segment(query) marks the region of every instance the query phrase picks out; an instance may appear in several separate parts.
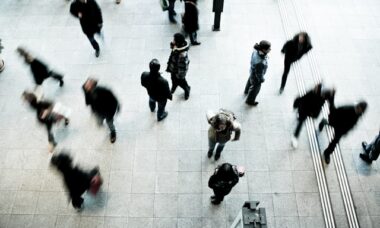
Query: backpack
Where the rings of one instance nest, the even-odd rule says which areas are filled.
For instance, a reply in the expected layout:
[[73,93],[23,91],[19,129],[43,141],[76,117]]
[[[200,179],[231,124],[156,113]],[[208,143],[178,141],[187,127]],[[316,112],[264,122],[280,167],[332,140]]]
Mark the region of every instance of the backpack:
[[224,109],[220,109],[218,114],[225,115],[227,118],[228,119],[232,122],[235,120],[236,120],[236,115],[231,111]]

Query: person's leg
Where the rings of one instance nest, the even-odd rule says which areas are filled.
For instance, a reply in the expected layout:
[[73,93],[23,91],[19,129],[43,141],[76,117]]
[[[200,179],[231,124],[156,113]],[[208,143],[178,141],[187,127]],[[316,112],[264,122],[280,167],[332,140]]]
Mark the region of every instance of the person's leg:
[[211,157],[213,154],[214,149],[216,145],[215,134],[211,131],[213,130],[209,130],[208,135],[208,143],[209,147],[208,152],[208,158],[212,158]]
[[328,124],[328,122],[324,117],[319,124],[318,128],[320,132],[321,131],[322,131],[324,127],[324,126]]
[[284,72],[283,72],[281,84],[280,89],[280,93],[282,93],[286,84],[287,79],[290,69],[291,63],[293,62],[291,62],[285,58],[284,63]]
[[216,153],[214,159],[217,160],[220,158],[221,154],[221,152],[222,152],[225,145],[225,143],[218,143],[218,145],[216,149]]
[[113,118],[108,118],[107,117],[106,122],[110,130],[110,139],[111,143],[114,143],[116,140],[116,130],[113,122]]
[[245,93],[247,96],[250,87],[252,86],[251,80],[251,76],[247,81],[244,91],[244,95]]
[[94,34],[91,35],[87,34],[86,35],[88,38],[93,48],[94,48],[96,52],[95,54],[97,58],[99,55],[100,48],[98,43],[97,42],[94,37]]
[[189,98],[190,92],[191,87],[188,84],[185,78],[184,79],[180,79],[179,81],[179,85],[185,92],[185,96],[184,94],[186,101]]
[[84,200],[82,197],[78,196],[74,197],[72,199],[72,204],[75,209],[80,210],[83,204]]
[[253,83],[250,87],[248,91],[247,100],[246,98],[246,103],[250,105],[256,105],[259,103],[255,101],[257,96],[260,91],[261,87],[261,83],[254,80],[252,80],[251,83]]
[[165,111],[165,107],[167,102],[167,100],[163,101],[158,102],[158,106],[157,117],[158,121],[160,121],[167,117],[168,113]]
[[324,154],[326,163],[329,164],[330,162],[330,156],[334,151],[336,146],[339,142],[339,141],[342,136],[341,134],[337,133],[336,132],[334,137],[327,148],[325,149]]
[[60,86],[62,87],[64,83],[63,78],[63,76],[53,71],[50,71],[49,73],[49,77],[50,77],[60,82]]
[[219,190],[215,189],[213,189],[214,193],[214,196],[211,197],[211,202],[212,204],[217,205],[221,203],[222,200],[223,202],[224,196]]
[[294,133],[294,137],[297,138],[298,138],[303,124],[306,119],[306,117],[302,116],[300,116],[298,120],[298,123],[296,129]]
[[197,31],[193,32],[189,34],[190,40],[192,45],[200,45],[200,42],[197,41],[197,32],[195,32]]
[[151,112],[154,112],[156,107],[156,101],[151,98],[149,98],[149,105]]
[[175,16],[175,12],[174,8],[175,4],[175,0],[169,0],[168,13],[169,18],[170,22],[175,23],[176,23],[176,21],[174,17]]
[[173,74],[171,74],[172,85],[171,89],[171,93],[173,94],[178,86],[179,84],[177,77]]

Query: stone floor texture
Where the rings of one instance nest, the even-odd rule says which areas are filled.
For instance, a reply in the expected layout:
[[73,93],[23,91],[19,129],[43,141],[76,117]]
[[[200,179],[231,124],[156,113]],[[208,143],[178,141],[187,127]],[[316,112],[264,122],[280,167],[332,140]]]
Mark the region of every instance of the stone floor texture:
[[[183,100],[183,93],[179,88],[167,106],[169,117],[160,123],[149,110],[147,92],[140,85],[140,72],[147,71],[150,59],[157,58],[162,64],[163,77],[170,78],[164,70],[170,53],[169,44],[174,33],[181,31],[181,26],[170,24],[166,12],[161,11],[158,0],[123,0],[119,6],[112,0],[97,0],[103,12],[105,41],[101,46],[101,55],[96,59],[87,38],[83,35],[78,21],[69,14],[69,3],[65,0],[0,0],[0,37],[5,48],[1,55],[7,65],[0,77],[0,228],[41,227],[222,228],[229,227],[245,200],[258,200],[267,211],[268,227],[313,228],[324,227],[318,189],[305,128],[301,134],[298,150],[291,149],[290,138],[296,124],[292,103],[298,92],[292,71],[283,96],[278,96],[283,65],[280,51],[286,39],[277,0],[241,0],[225,1],[220,32],[212,32],[213,17],[211,0],[199,0],[200,22],[199,39],[203,44],[189,49],[190,65],[187,79],[192,88],[189,101]],[[341,141],[342,153],[361,228],[380,227],[380,162],[375,162],[369,167],[360,160],[361,140],[372,140],[379,130],[380,95],[380,2],[376,0],[292,0],[300,7],[311,36],[320,71],[326,84],[337,87],[336,104],[352,103],[361,98],[368,101],[369,109],[354,131]],[[44,85],[45,96],[70,106],[73,112],[70,126],[55,129],[59,149],[69,149],[78,164],[85,168],[99,165],[105,182],[98,197],[85,196],[85,209],[78,214],[69,203],[60,175],[50,167],[46,131],[35,121],[35,115],[20,98],[22,91],[34,87],[29,70],[14,50],[20,45],[25,46],[55,69],[65,74],[65,85],[61,90],[55,82],[47,80]],[[112,88],[122,104],[122,110],[115,123],[118,131],[118,141],[110,145],[106,129],[98,127],[84,101],[81,86],[89,75],[97,76],[102,84]],[[241,141],[227,143],[220,160],[216,162],[207,158],[207,131],[206,110],[216,110],[222,107],[234,111],[242,125]],[[272,42],[268,71],[258,99],[260,103],[256,108],[247,107],[244,102],[243,90],[249,73],[250,57],[254,44],[265,38]],[[207,187],[208,179],[217,165],[225,162],[245,166],[248,171],[220,206],[212,206],[208,200],[213,191]],[[333,163],[325,167],[337,227],[348,227]],[[310,66],[306,56],[300,63],[307,88],[312,86]],[[319,134],[321,151],[327,146],[326,132]],[[290,16],[293,33],[299,32],[297,20]],[[178,22],[183,11],[183,3],[177,1]]]

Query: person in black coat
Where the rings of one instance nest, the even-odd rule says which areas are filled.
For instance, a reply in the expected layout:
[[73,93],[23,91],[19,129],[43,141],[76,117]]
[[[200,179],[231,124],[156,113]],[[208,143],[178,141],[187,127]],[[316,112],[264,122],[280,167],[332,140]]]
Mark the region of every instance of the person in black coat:
[[53,112],[54,107],[54,103],[50,101],[46,100],[38,100],[35,94],[34,94],[30,92],[24,91],[22,95],[23,99],[29,103],[32,108],[36,111],[38,121],[46,127],[48,134],[48,139],[50,146],[50,152],[54,149],[57,144],[53,135],[52,130],[53,125],[61,121],[62,119],[63,121],[64,119],[66,127],[69,123],[69,120],[67,116],[61,115],[57,113]]
[[37,86],[41,86],[45,79],[49,78],[50,77],[58,81],[61,88],[64,85],[63,76],[49,69],[47,65],[38,59],[34,57],[22,47],[17,47],[17,51],[24,59],[26,63],[30,65],[34,80]]
[[372,142],[368,144],[365,140],[364,142],[363,140],[362,145],[364,152],[359,155],[361,159],[365,161],[366,163],[371,164],[373,160],[374,161],[378,159],[380,152],[380,131],[379,134],[374,138]]
[[185,2],[185,12],[183,16],[182,21],[184,26],[184,30],[189,34],[190,40],[192,45],[200,45],[201,43],[197,41],[197,30],[199,30],[198,15],[197,0],[188,0],[186,1]]
[[103,125],[104,118],[110,130],[110,140],[113,144],[116,140],[116,130],[113,122],[115,114],[119,111],[119,103],[117,99],[113,93],[108,88],[102,87],[97,85],[98,81],[92,78],[88,78],[82,87],[85,97],[85,101],[86,105],[90,105],[94,114],[98,119],[99,125]]
[[153,59],[149,64],[150,72],[143,72],[141,78],[141,85],[146,88],[149,96],[149,106],[151,111],[154,112],[156,105],[156,101],[158,104],[157,118],[159,122],[164,119],[169,113],[165,111],[165,107],[168,99],[172,100],[172,95],[170,91],[168,81],[162,77],[159,71],[160,69],[160,64],[157,59]]
[[78,167],[74,166],[72,157],[65,152],[61,152],[51,158],[51,165],[57,168],[59,172],[63,175],[64,182],[69,192],[73,207],[78,210],[82,209],[83,204],[84,200],[82,196],[85,192],[89,190],[95,195],[99,189],[102,182],[100,175],[99,169],[100,168],[96,167],[89,171],[82,170]]
[[319,131],[322,131],[325,125],[327,124],[334,128],[334,137],[327,148],[325,149],[324,154],[326,163],[329,164],[330,160],[330,156],[333,152],[341,137],[348,133],[356,124],[367,108],[367,104],[364,100],[355,105],[348,105],[336,108],[333,100],[329,103],[330,105],[330,113],[328,119],[328,121],[325,119],[322,120],[319,125]]
[[213,189],[214,193],[214,196],[211,196],[211,202],[216,205],[223,201],[224,197],[229,194],[232,189],[238,182],[240,177],[244,176],[244,171],[235,166],[228,163],[224,163],[224,164],[219,165],[215,170],[214,174],[210,177],[208,184],[209,188]]
[[293,106],[293,108],[298,110],[298,123],[292,139],[292,146],[296,149],[298,144],[297,140],[299,136],[302,126],[307,117],[317,118],[326,100],[331,101],[334,97],[335,91],[333,88],[332,90],[326,89],[322,92],[322,85],[323,84],[319,83],[311,90],[306,93],[306,94],[295,99]]
[[93,35],[97,34],[101,35],[101,31],[103,23],[102,15],[101,10],[99,6],[95,0],[75,0],[70,7],[70,11],[73,16],[79,18],[81,27],[83,32],[88,38],[91,44],[95,50],[95,56],[98,57],[100,53],[100,49],[99,45],[95,39]]
[[309,35],[305,32],[300,32],[294,36],[292,40],[288,40],[284,45],[281,51],[285,55],[284,66],[284,71],[282,77],[281,86],[279,91],[280,95],[283,91],[286,84],[288,73],[289,73],[291,64],[300,59],[301,57],[312,49],[312,47]]

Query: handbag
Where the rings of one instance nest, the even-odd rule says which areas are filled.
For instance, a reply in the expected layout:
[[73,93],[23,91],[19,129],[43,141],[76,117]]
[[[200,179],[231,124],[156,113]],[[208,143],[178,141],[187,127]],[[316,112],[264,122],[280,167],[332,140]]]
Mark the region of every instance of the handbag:
[[169,10],[168,9],[169,5],[168,0],[160,0],[160,4],[163,11]]

